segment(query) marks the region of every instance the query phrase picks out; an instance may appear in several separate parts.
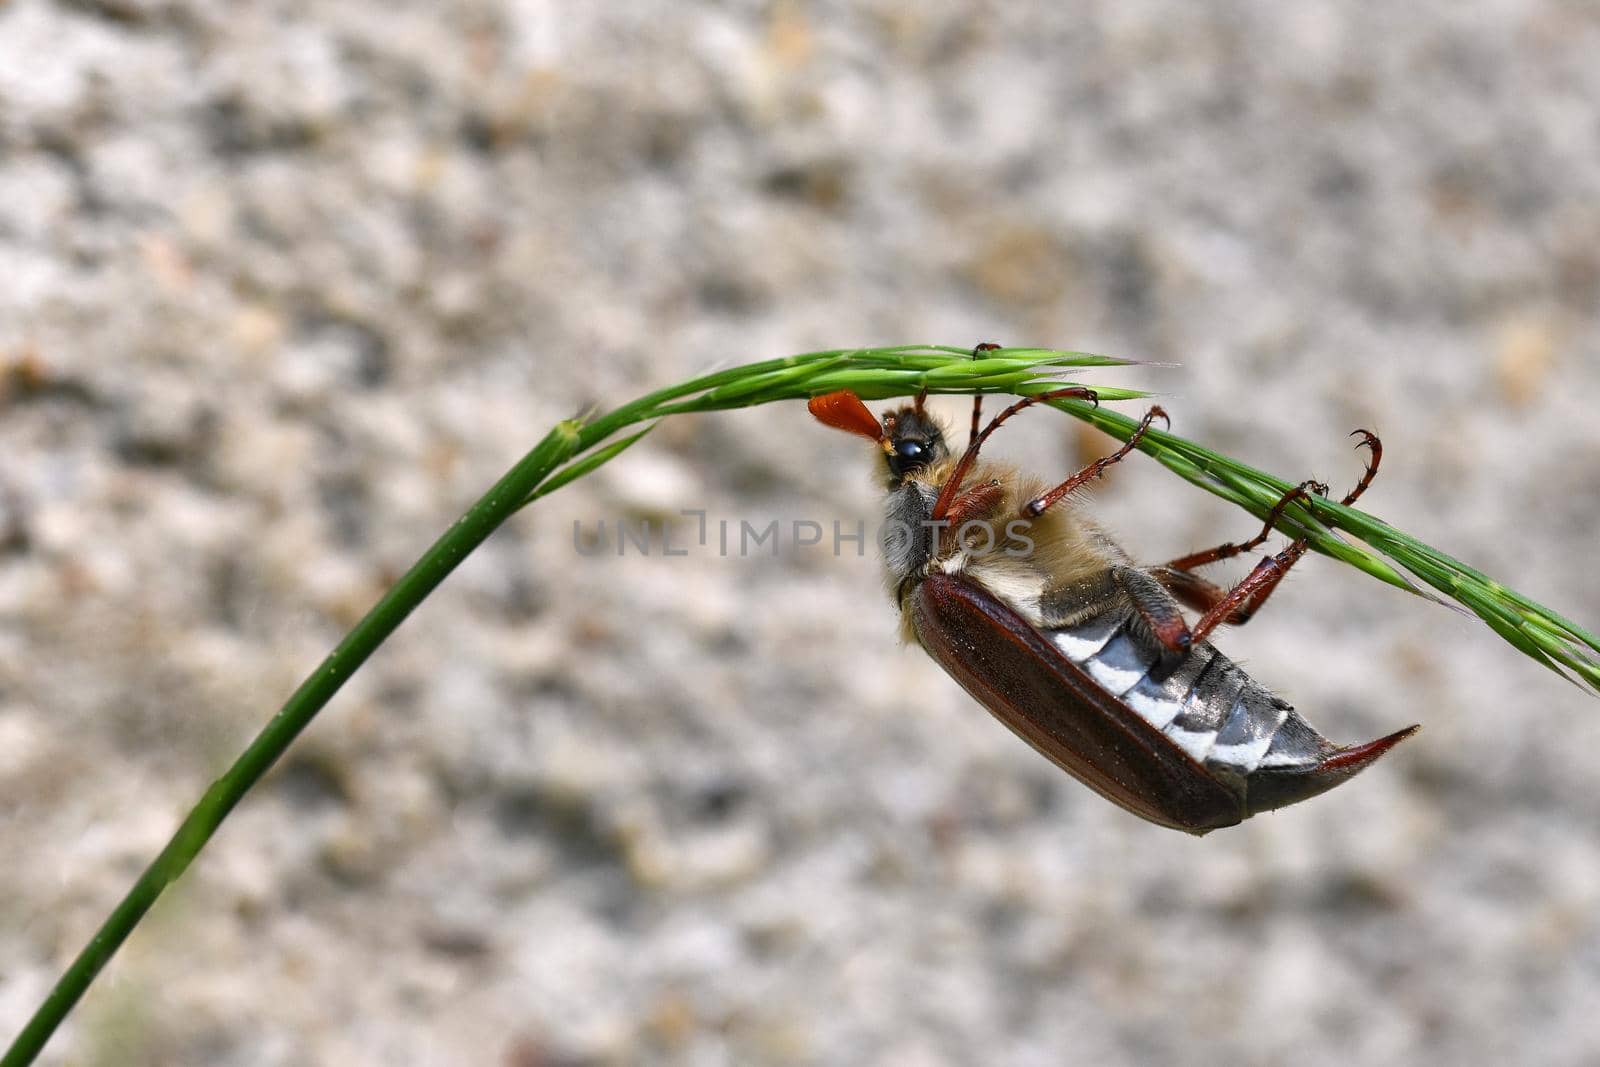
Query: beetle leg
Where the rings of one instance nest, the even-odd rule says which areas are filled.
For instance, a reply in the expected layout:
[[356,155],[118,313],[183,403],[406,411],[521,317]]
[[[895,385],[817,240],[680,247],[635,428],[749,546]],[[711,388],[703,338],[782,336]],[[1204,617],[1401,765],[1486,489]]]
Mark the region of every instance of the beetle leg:
[[964,524],[979,518],[993,511],[1004,495],[1004,488],[998,480],[989,480],[965,490],[953,502],[943,522],[937,529],[941,539],[944,532],[949,531],[957,535]]
[[1194,638],[1174,598],[1151,575],[1136,568],[1123,566],[1114,568],[1111,575],[1131,601],[1136,612],[1160,644],[1172,652],[1180,652],[1190,647]]
[[1293,564],[1305,552],[1305,542],[1298,540],[1277,556],[1262,560],[1245,580],[1229,590],[1192,573],[1189,568],[1233,557],[1262,543],[1269,537],[1280,514],[1292,501],[1309,501],[1308,489],[1324,494],[1328,487],[1309,479],[1279,499],[1270,512],[1261,534],[1242,545],[1230,543],[1184,557],[1152,570],[1152,576],[1182,602],[1203,614],[1194,631],[1195,638],[1203,637],[1221,624],[1242,625],[1250,620],[1271,595]]
[[1051,506],[1082,485],[1102,475],[1105,469],[1127,456],[1139,443],[1155,418],[1160,418],[1170,426],[1170,419],[1160,406],[1152,406],[1123,446],[1110,455],[1093,462],[1053,489],[1023,506],[1022,514],[1029,518],[1036,518]]
[[[976,444],[979,434],[983,401],[983,393],[974,394],[968,449],[973,448]],[[972,353],[972,359],[980,359],[982,353],[997,350],[1002,346],[994,343],[984,342],[975,346]]]
[[[1314,480],[1307,480],[1282,498],[1274,505],[1260,534],[1245,543],[1228,543],[1169,561],[1164,568],[1169,571],[1188,572],[1199,566],[1231,558],[1261,545],[1269,538],[1277,520],[1288,505],[1297,500],[1308,502],[1307,490],[1314,490],[1325,496],[1328,487]],[[1379,436],[1360,428],[1349,436],[1360,435],[1363,439],[1356,447],[1367,447],[1370,453],[1364,473],[1358,483],[1340,502],[1344,507],[1354,504],[1372,483],[1378,471],[1383,451]],[[1168,587],[1187,604],[1199,610],[1210,609],[1186,598],[1185,593],[1191,589],[1204,598],[1209,592],[1197,587],[1210,585],[1190,576],[1176,579],[1179,584],[1192,582],[1186,590],[1168,582]]]
[[[1283,561],[1271,569],[1272,573],[1253,585],[1248,595],[1240,597],[1218,585],[1192,573],[1192,568],[1232,557],[1257,546],[1268,538],[1277,519],[1288,505],[1295,500],[1308,500],[1307,489],[1325,493],[1327,487],[1309,479],[1279,500],[1270,513],[1261,534],[1244,544],[1226,544],[1174,560],[1150,571],[1153,577],[1170,591],[1180,602],[1204,614],[1196,635],[1208,633],[1219,624],[1242,625],[1251,619],[1281,582],[1288,569],[1304,553],[1304,547],[1290,555],[1288,549],[1276,558]],[[1382,441],[1370,431],[1358,429],[1350,435],[1363,437],[1357,447],[1367,447],[1370,453],[1364,473],[1354,488],[1341,499],[1341,504],[1347,506],[1356,501],[1373,482],[1381,462]],[[1257,577],[1253,571],[1242,586]],[[1263,560],[1257,571],[1273,560]],[[1205,620],[1215,618],[1208,627]]]
[[958,487],[976,460],[982,445],[999,426],[1018,413],[1038,403],[1067,398],[1086,400],[1098,405],[1098,396],[1094,390],[1079,386],[1072,386],[1031,395],[1013,404],[992,419],[962,455],[955,468],[942,487],[930,516],[936,521],[945,519],[958,491]]
[[[1212,611],[1227,598],[1230,590],[1191,572],[1164,567],[1156,567],[1149,570],[1150,575],[1184,605],[1204,615]],[[1277,581],[1268,586],[1259,589],[1244,602],[1234,606],[1221,622],[1230,625],[1244,625],[1254,617],[1277,586]]]
[[1377,474],[1383,453],[1382,441],[1376,434],[1364,429],[1357,429],[1348,436],[1360,435],[1362,439],[1356,447],[1366,447],[1370,451],[1364,474],[1353,489],[1341,501],[1341,505],[1348,506],[1354,503],[1369,487]]
[[1205,613],[1192,629],[1193,639],[1198,640],[1203,638],[1243,609],[1246,620],[1271,594],[1281,582],[1295,562],[1306,552],[1309,542],[1304,539],[1297,539],[1276,555],[1261,559],[1248,575]]
[[[1202,614],[1208,612],[1226,597],[1228,589],[1190,571],[1177,569],[1165,565],[1151,568],[1148,573],[1175,598],[1184,605]],[[1239,608],[1224,621],[1231,625],[1241,625],[1248,620],[1255,605],[1247,605]]]
[[1262,545],[1272,534],[1277,521],[1287,506],[1297,501],[1309,503],[1309,491],[1315,491],[1322,495],[1327,493],[1327,485],[1313,480],[1307,480],[1281,497],[1269,512],[1261,532],[1255,537],[1244,543],[1227,543],[1172,560],[1164,565],[1166,569],[1187,572],[1198,566],[1229,559]]

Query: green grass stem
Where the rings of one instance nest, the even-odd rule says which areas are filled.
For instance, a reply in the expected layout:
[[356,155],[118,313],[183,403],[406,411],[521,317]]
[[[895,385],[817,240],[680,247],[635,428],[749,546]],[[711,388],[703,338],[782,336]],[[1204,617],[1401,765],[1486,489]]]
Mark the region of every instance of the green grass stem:
[[[963,346],[911,345],[816,352],[724,369],[652,393],[597,417],[561,422],[441,535],[303,682],[228,769],[208,788],[168,842],[74,960],[0,1060],[0,1067],[29,1065],[109,960],[168,886],[181,876],[226,818],[360,666],[470,553],[523,506],[597,469],[639,441],[663,417],[801,399],[846,388],[869,400],[911,395],[923,389],[935,394],[1007,393],[1025,396],[1064,386],[1063,374],[1126,365],[1130,362],[1091,354],[1028,348],[994,350],[977,359]],[[1407,574],[1479,617],[1513,646],[1569,679],[1600,693],[1600,640],[1576,624],[1364,512],[1318,498],[1287,510],[1277,524],[1287,535],[1309,537],[1311,547],[1397,587],[1429,597]],[[1180,477],[1262,517],[1291,484],[1166,432],[1151,431],[1139,446]],[[1126,415],[1082,402],[1054,401],[1054,406],[1125,441],[1137,423]],[[1141,391],[1095,385],[1103,403],[1144,397]]]

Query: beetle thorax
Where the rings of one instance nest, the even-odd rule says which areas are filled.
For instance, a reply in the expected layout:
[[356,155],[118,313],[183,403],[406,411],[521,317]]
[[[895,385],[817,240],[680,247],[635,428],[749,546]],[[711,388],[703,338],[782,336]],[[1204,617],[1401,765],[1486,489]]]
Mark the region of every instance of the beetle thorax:
[[938,488],[926,482],[908,479],[886,495],[883,527],[880,531],[880,550],[892,589],[899,588],[909,579],[920,579],[926,575],[935,551],[934,527],[931,522],[931,515],[938,496]]

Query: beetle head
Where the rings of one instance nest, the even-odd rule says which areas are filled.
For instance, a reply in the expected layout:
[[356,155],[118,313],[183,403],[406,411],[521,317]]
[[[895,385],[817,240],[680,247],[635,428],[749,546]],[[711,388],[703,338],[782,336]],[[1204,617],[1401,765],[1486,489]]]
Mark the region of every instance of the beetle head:
[[882,450],[885,473],[891,488],[898,488],[906,479],[947,458],[949,453],[942,428],[936,420],[924,410],[921,400],[885,414],[880,422],[853,392],[841,391],[813,398],[808,402],[808,410],[823,424],[873,440]]

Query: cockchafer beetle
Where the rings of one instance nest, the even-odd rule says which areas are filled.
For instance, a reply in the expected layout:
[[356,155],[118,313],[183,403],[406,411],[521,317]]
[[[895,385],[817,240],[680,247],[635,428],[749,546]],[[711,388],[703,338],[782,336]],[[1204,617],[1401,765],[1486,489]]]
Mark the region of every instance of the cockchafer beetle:
[[[924,396],[877,419],[854,393],[840,391],[811,399],[808,410],[823,423],[874,441],[887,494],[881,547],[904,638],[918,644],[995,717],[1058,766],[1118,806],[1156,824],[1199,835],[1325,792],[1364,769],[1419,728],[1412,726],[1363,745],[1336,746],[1205,639],[1220,625],[1248,622],[1308,547],[1303,539],[1260,561],[1244,580],[1227,590],[1194,573],[1194,568],[1238,555],[1265,543],[1281,510],[1327,487],[1310,480],[1281,497],[1256,538],[1197,552],[1156,567],[1139,567],[1070,497],[1130,453],[1163,410],[1152,406],[1127,444],[1053,487],[1009,467],[979,459],[980,447],[999,426],[1032,404],[1067,396],[1097,402],[1094,391],[1075,386],[1024,398],[997,415],[980,432],[982,396],[975,397],[967,448],[953,455],[943,428],[925,409]],[[1370,486],[1382,459],[1377,436],[1357,430],[1369,452],[1366,471],[1342,503],[1351,504]],[[1201,613],[1193,627],[1183,617],[1183,605]]]

